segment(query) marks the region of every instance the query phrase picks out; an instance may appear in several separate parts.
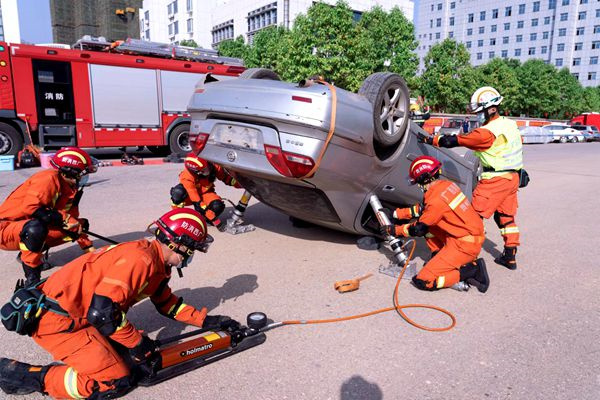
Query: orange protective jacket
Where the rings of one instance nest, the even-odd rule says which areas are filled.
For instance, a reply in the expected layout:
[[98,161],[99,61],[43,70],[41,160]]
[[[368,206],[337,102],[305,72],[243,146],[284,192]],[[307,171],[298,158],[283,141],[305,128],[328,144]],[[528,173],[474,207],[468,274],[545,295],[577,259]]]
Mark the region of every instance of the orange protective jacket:
[[75,224],[79,215],[79,211],[77,206],[73,206],[73,202],[77,192],[77,188],[70,186],[65,180],[61,179],[59,170],[49,169],[34,174],[12,192],[0,207],[0,220],[14,221],[30,219],[33,213],[41,207],[47,207],[55,210],[61,213],[65,222],[69,224]]
[[[469,236],[478,237],[483,237],[484,233],[484,228],[482,220],[464,194],[456,184],[450,181],[440,179],[433,182],[424,195],[424,207],[417,221],[410,224],[399,225],[395,227],[395,234],[401,236],[409,236],[408,229],[410,226],[420,222],[430,227],[436,227],[442,230],[452,237],[461,238]],[[396,214],[406,213],[405,209],[397,209]]]
[[[201,202],[203,195],[209,192],[214,192],[214,183],[217,178],[229,186],[241,187],[235,178],[230,175],[219,165],[211,164],[212,170],[208,176],[198,176],[185,169],[180,173],[179,178],[180,182],[185,188],[192,203]],[[204,206],[202,202],[200,206]]]
[[121,326],[109,337],[129,348],[135,347],[141,341],[141,333],[127,320],[125,315],[131,306],[148,297],[162,315],[170,316],[179,321],[201,327],[206,315],[206,308],[198,310],[181,302],[180,298],[173,294],[168,284],[171,274],[171,267],[166,267],[159,241],[142,239],[113,246],[107,246],[73,260],[48,278],[41,287],[43,292],[49,297],[56,300],[64,310],[68,312],[69,317],[56,318],[56,332],[68,330],[74,331],[89,325],[86,318],[94,293],[111,299],[123,313]]

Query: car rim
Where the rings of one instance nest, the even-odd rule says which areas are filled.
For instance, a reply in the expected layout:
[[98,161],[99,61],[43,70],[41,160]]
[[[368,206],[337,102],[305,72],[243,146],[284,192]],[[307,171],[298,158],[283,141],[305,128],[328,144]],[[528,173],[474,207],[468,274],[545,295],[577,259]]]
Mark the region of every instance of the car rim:
[[380,115],[380,123],[382,128],[386,135],[393,136],[397,134],[398,129],[406,115],[406,109],[405,104],[400,87],[398,86],[392,86],[384,93],[382,108]]
[[12,148],[12,141],[10,137],[6,134],[5,133],[0,131],[0,154],[4,154],[9,152],[8,151]]
[[183,150],[187,152],[189,152],[192,150],[191,146],[189,142],[189,131],[184,131],[179,134],[177,142],[179,147]]

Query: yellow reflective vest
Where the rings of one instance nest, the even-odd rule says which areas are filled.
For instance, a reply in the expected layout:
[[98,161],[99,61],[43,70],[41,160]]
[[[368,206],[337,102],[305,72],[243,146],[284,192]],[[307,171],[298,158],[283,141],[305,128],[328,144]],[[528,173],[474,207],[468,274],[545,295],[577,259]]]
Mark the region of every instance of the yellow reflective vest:
[[488,179],[505,174],[508,171],[513,170],[517,171],[523,168],[522,141],[516,122],[504,117],[498,117],[482,127],[492,132],[495,136],[495,140],[491,147],[484,151],[475,151],[475,155],[479,158],[484,169],[480,179]]

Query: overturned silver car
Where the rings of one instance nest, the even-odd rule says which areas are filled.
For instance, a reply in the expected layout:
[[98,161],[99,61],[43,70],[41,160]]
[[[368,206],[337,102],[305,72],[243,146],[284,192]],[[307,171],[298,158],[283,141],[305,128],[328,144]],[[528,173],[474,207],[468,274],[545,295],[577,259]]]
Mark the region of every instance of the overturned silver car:
[[471,153],[464,157],[446,149],[439,149],[417,142],[415,131],[426,133],[409,119],[409,91],[403,79],[394,73],[374,73],[366,79],[357,94],[323,83],[304,81],[299,84],[282,82],[273,71],[262,69],[248,69],[237,79],[200,83],[187,108],[192,117],[190,140],[207,160],[221,164],[229,170],[252,195],[262,202],[296,218],[334,229],[360,234],[370,234],[378,232],[378,225],[369,203],[369,197],[375,193],[387,207],[411,205],[423,199],[419,188],[408,184],[408,167],[414,158],[423,154],[434,156],[443,163],[442,175],[458,184],[467,195],[471,194],[477,179],[478,161]]

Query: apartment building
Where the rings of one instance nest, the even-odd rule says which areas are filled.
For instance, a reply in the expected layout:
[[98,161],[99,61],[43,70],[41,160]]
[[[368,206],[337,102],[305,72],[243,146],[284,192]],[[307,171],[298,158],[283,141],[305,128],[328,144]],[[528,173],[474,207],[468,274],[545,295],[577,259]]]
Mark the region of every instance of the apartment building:
[[420,0],[415,12],[416,34],[419,44],[417,52],[421,60],[420,68],[423,69],[423,59],[433,45],[447,38],[451,38],[465,44],[471,55],[471,64],[481,65],[496,57],[519,59],[522,63],[529,59],[538,58],[559,68],[567,67],[583,86],[596,86],[600,84],[600,0],[506,0],[502,1],[454,0]]
[[[250,43],[255,33],[268,26],[277,25],[291,27],[297,15],[305,12],[316,1],[310,0],[144,0],[140,16],[140,37],[147,40],[176,43],[186,39],[194,39],[201,47],[217,47],[220,42],[242,36]],[[409,20],[413,18],[414,0],[351,0],[347,2],[354,11],[355,18],[359,18],[361,13],[377,5],[388,11],[396,5],[402,10]],[[323,1],[335,5],[336,0]]]

